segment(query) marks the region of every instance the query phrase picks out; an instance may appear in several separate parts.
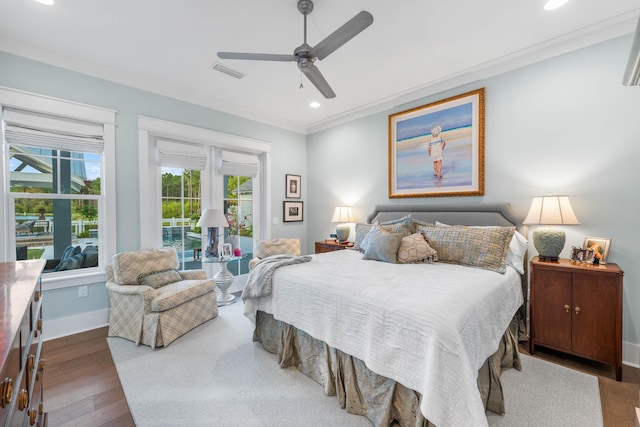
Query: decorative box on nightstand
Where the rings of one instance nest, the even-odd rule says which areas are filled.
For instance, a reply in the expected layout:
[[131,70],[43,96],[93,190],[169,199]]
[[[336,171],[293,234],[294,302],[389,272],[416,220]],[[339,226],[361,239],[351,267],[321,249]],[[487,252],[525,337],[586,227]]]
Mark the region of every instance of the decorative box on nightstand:
[[340,242],[334,241],[336,242],[324,241],[315,241],[315,254],[341,250],[353,247],[353,242]]
[[596,265],[576,263],[567,259],[561,259],[557,262],[544,262],[535,257],[530,264],[530,329],[529,350],[533,354],[536,345],[550,348],[614,366],[615,370],[616,380],[620,381],[622,376],[622,312],[623,272],[617,264]]

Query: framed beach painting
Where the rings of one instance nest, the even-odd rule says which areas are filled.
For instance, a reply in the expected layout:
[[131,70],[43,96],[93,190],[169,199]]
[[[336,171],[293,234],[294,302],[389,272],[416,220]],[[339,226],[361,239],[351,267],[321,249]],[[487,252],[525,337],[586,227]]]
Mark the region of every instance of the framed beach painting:
[[477,90],[390,115],[389,120],[388,168],[389,172],[389,198],[468,196],[484,196],[484,98],[485,90],[482,88]]

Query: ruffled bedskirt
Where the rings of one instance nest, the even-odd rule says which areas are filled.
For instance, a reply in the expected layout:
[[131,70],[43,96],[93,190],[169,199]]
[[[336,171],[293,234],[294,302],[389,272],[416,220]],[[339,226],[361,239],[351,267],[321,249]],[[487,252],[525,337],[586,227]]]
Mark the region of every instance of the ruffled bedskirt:
[[[376,426],[403,426],[419,427],[432,425],[422,414],[420,410],[421,393],[407,388],[393,380],[379,375],[368,369],[363,361],[340,351],[288,324],[274,319],[272,315],[258,310],[253,340],[259,341],[266,350],[277,355],[279,364],[283,368],[294,366],[301,372],[323,386],[326,395],[336,395],[341,406],[351,413],[365,416]],[[503,336],[498,351],[488,358],[478,373],[478,388],[486,409],[495,413],[504,414],[504,397],[500,377],[501,369],[513,367],[521,371],[521,365],[517,348],[517,341],[508,329]]]

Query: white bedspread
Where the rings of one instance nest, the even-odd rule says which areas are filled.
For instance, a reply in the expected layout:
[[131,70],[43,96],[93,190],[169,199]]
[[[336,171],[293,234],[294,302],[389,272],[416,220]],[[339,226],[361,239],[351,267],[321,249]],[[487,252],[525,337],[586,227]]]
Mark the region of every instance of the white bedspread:
[[247,300],[244,314],[255,322],[255,311],[261,310],[272,314],[277,319],[290,324],[342,351],[363,360],[372,371],[395,380],[423,395],[421,410],[425,417],[438,426],[487,426],[487,419],[477,386],[477,372],[486,359],[497,350],[501,338],[518,308],[523,303],[520,275],[510,267],[504,275],[481,269],[442,263],[404,265],[362,260],[362,254],[356,251],[346,250],[314,255],[311,262],[279,268],[273,275],[273,296]]

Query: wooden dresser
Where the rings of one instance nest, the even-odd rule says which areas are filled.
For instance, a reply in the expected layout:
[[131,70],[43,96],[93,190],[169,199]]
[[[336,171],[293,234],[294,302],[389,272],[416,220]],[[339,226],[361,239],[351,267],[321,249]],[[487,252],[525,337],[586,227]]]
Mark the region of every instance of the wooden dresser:
[[0,263],[0,358],[1,363],[0,386],[0,426],[47,426],[47,416],[43,404],[43,377],[44,361],[42,351],[42,301],[40,276],[45,264],[45,260],[31,260]]
[[543,262],[534,257],[530,264],[530,331],[529,350],[533,354],[536,344],[614,366],[616,379],[620,382],[622,374],[622,314],[623,272],[617,264],[595,265],[575,263],[567,259],[561,259],[557,262]]

